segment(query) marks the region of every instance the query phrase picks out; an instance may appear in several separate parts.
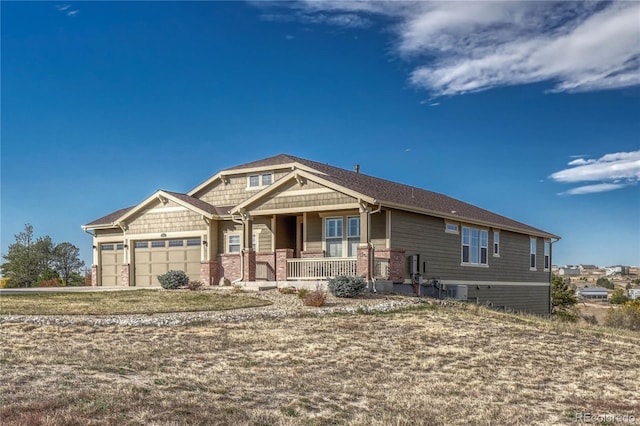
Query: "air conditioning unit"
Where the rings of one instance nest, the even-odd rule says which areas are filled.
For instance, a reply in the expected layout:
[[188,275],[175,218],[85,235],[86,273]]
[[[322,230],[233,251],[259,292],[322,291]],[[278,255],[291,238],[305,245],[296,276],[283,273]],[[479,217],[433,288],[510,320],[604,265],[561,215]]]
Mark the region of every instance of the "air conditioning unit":
[[467,285],[447,285],[447,297],[453,299],[466,301],[468,297],[468,290]]

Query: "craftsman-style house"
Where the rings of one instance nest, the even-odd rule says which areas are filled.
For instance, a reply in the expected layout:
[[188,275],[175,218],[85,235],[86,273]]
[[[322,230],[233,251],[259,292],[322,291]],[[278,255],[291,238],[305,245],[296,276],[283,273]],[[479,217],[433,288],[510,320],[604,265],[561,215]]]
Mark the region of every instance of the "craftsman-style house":
[[436,280],[439,285],[466,285],[466,298],[481,303],[540,313],[549,313],[552,242],[560,237],[444,195],[288,155],[278,155],[221,171],[187,193],[159,190],[135,206],[119,210],[83,226],[93,237],[93,285],[158,286],[157,276],[171,269],[183,270],[193,279],[217,286],[221,281],[241,283],[248,286],[314,283],[336,275],[363,275],[378,289],[396,290],[405,282]]

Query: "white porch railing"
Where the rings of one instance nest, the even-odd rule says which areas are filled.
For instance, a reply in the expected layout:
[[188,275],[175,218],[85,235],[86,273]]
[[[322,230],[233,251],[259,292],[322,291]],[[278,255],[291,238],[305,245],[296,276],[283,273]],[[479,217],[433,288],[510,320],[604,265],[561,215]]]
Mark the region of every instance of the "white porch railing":
[[390,260],[387,258],[374,258],[374,278],[387,279],[389,276]]
[[340,275],[353,276],[357,276],[357,263],[355,258],[307,258],[303,259],[287,259],[287,279],[297,279],[301,280],[308,279],[326,279]]

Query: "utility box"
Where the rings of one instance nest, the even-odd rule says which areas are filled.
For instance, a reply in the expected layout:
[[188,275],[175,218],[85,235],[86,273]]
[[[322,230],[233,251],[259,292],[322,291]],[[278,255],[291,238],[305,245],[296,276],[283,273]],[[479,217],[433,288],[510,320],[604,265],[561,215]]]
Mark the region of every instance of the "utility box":
[[447,285],[447,297],[453,299],[458,300],[462,300],[466,301],[468,297],[468,290],[467,285]]

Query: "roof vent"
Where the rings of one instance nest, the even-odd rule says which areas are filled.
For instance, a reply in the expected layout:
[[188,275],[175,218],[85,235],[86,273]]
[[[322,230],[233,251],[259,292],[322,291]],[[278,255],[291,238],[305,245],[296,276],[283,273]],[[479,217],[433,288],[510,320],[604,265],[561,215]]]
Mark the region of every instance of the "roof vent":
[[360,166],[359,164],[355,164],[354,169],[355,173],[358,173],[359,175],[360,171]]

